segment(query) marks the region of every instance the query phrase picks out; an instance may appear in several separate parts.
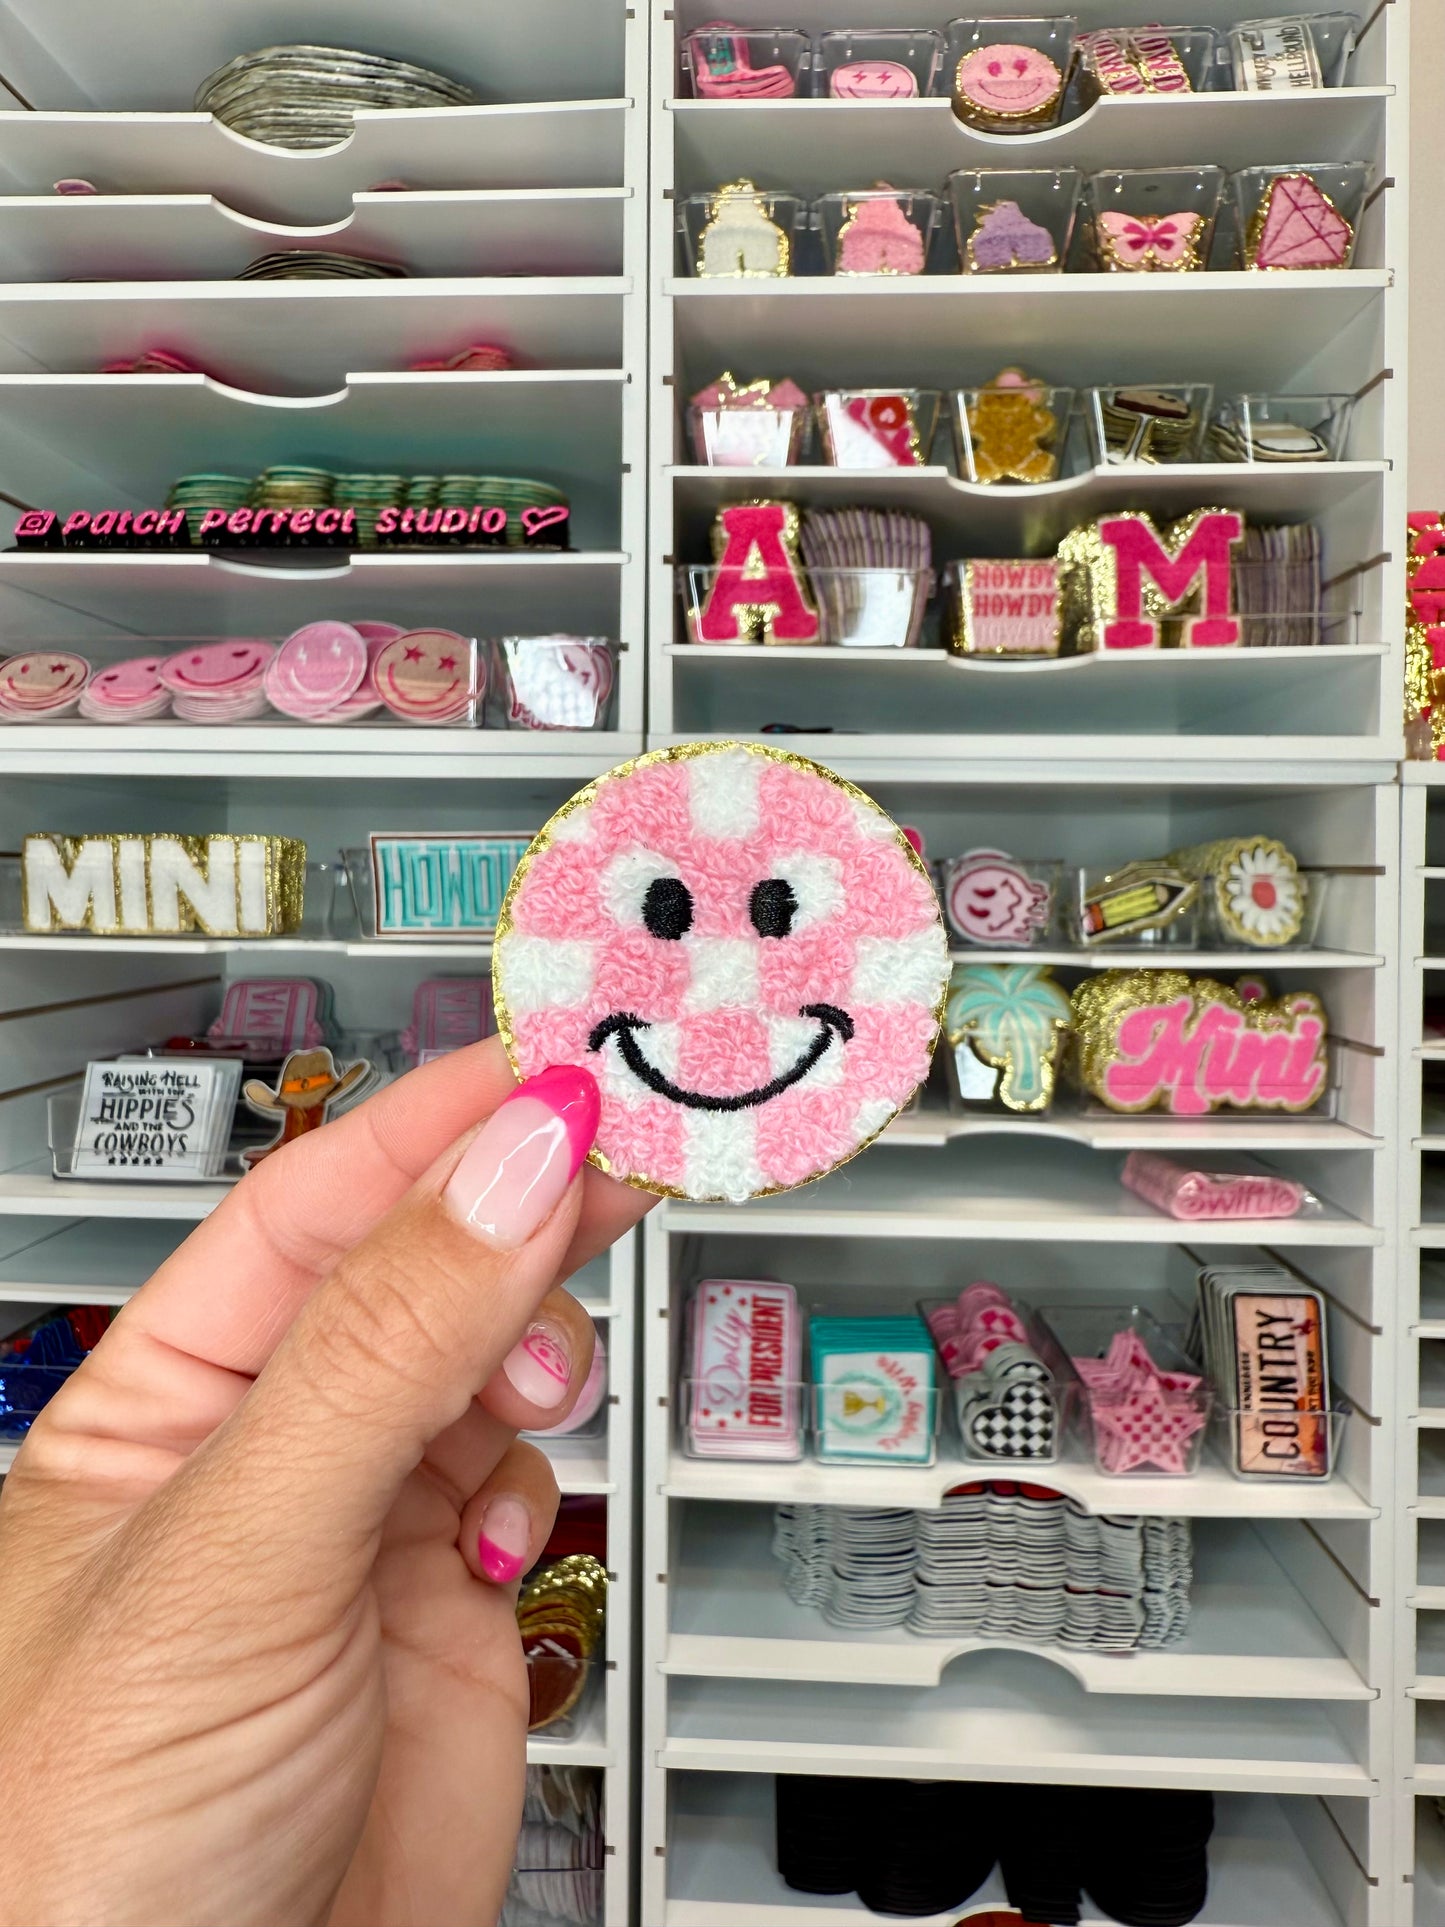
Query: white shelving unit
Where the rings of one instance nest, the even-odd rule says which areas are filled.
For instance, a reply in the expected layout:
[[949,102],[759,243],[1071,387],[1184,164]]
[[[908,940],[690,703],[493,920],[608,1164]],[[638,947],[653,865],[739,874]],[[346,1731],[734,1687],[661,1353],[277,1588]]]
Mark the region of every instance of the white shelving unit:
[[[984,846],[1099,868],[1224,833],[1277,833],[1305,863],[1334,870],[1325,925],[1311,954],[1182,956],[1182,967],[1318,989],[1343,1048],[1336,1114],[1315,1121],[1099,1119],[962,1120],[929,1106],[844,1170],[797,1193],[736,1208],[663,1203],[644,1228],[642,1913],[646,1927],[830,1926],[870,1918],[858,1904],[791,1893],[774,1872],[771,1774],[775,1772],[1206,1787],[1220,1794],[1208,1927],[1407,1927],[1394,1704],[1396,1267],[1396,1077],[1403,488],[1392,459],[1404,445],[1404,94],[1407,6],[1377,9],[1342,90],[1289,96],[1110,101],[1042,136],[991,139],[960,127],[945,101],[712,103],[682,98],[676,39],[712,16],[704,0],[681,0],[653,16],[649,741],[762,733],[861,781],[938,856]],[[930,1507],[979,1468],[946,1461],[929,1470],[689,1460],[680,1448],[674,1398],[684,1301],[705,1276],[786,1278],[807,1306],[877,1312],[989,1277],[1033,1300],[1188,1306],[1199,1261],[1265,1247],[1329,1294],[1334,1378],[1354,1405],[1337,1478],[1311,1493],[1242,1484],[1216,1463],[1189,1480],[1109,1479],[1072,1462],[1036,1475],[1096,1512],[1187,1515],[1195,1529],[1194,1619],[1182,1645],[1117,1657],[834,1629],[787,1598],[767,1543],[776,1502]],[[1317,521],[1330,577],[1361,614],[1353,646],[998,665],[921,652],[699,647],[685,640],[675,571],[706,560],[717,508],[758,496],[913,510],[932,525],[935,559],[1049,553],[1065,531],[1108,509],[1237,504],[1253,522]],[[1368,159],[1379,183],[1350,273],[697,281],[683,274],[675,230],[682,198],[741,177],[808,196],[875,183],[935,189],[953,168],[1283,162]],[[1306,470],[1118,469],[1030,489],[970,487],[941,465],[908,472],[698,468],[684,430],[687,398],[722,373],[824,386],[967,387],[1012,363],[1059,383],[1209,381],[1219,390],[1363,391],[1344,461]],[[1122,1152],[1138,1144],[1223,1155],[1249,1147],[1314,1188],[1323,1210],[1278,1226],[1186,1227],[1153,1212],[1118,1185]],[[805,30],[934,22],[901,0],[801,0],[788,19]],[[1078,0],[1081,28],[1150,20],[1149,0]],[[1241,15],[1233,0],[1202,0],[1190,17],[1226,26]],[[1146,957],[1083,959],[1063,952],[1038,958],[1073,971]],[[772,19],[762,0],[740,0],[730,15],[746,27]]]
[[[151,0],[124,21],[85,0],[54,7],[17,0],[0,20],[0,494],[17,504],[61,508],[156,505],[177,474],[306,462],[344,469],[520,472],[564,487],[573,505],[572,553],[319,554],[284,570],[258,558],[110,552],[0,555],[2,651],[41,640],[141,654],[147,641],[232,633],[282,636],[312,617],[379,617],[484,636],[564,630],[621,639],[615,722],[606,733],[568,735],[258,724],[221,729],[168,721],[131,730],[70,722],[0,731],[0,851],[16,851],[26,830],[261,828],[301,836],[321,861],[379,829],[532,829],[585,781],[643,746],[645,654],[647,32],[643,17],[617,0],[550,0],[520,16],[492,0],[439,0],[409,13],[369,0],[219,0],[202,10]],[[343,1026],[388,1033],[408,1021],[414,985],[430,975],[486,971],[488,945],[368,944],[349,934],[274,943],[48,940],[0,937],[0,1323],[11,1329],[48,1304],[122,1302],[224,1194],[224,1186],[126,1186],[56,1182],[46,1152],[46,1099],[91,1058],[206,1025],[235,978],[284,971],[328,981]],[[605,1927],[632,1918],[635,1240],[629,1236],[574,1284],[609,1344],[606,1434],[549,1446],[563,1492],[606,1496],[611,1590],[605,1676],[575,1737],[534,1739],[528,1757],[605,1771]],[[264,147],[191,110],[196,83],[238,52],[301,40],[395,53],[469,83],[479,106],[357,116],[350,138],[316,155]],[[365,282],[233,280],[259,254],[291,247],[353,250],[403,262],[409,279]],[[410,372],[480,340],[509,347],[517,369],[503,374]],[[106,376],[102,365],[156,345],[187,356],[205,376]],[[97,186],[95,198],[56,197],[51,183],[78,174]]]
[[1445,1822],[1435,1805],[1445,1788],[1445,1491],[1445,1197],[1439,1121],[1441,1090],[1433,1014],[1445,987],[1438,973],[1445,957],[1445,767],[1407,762],[1402,769],[1400,1120],[1398,1125],[1400,1197],[1398,1321],[1399,1353],[1396,1623],[1397,1627],[1397,1764],[1405,1922],[1428,1927],[1445,1903]]

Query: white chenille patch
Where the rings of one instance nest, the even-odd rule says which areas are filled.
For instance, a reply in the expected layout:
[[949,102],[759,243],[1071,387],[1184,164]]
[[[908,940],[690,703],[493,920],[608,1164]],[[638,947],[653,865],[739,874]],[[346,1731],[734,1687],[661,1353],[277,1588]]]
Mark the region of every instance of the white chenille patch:
[[[622,1059],[618,1036],[614,1033],[609,1037],[600,1054],[601,1064],[600,1082],[605,1093],[632,1109],[658,1095],[633,1074]],[[654,1023],[633,1032],[635,1043],[644,1060],[671,1081],[676,1082],[680,1032],[677,1023]]]
[[890,1121],[895,1113],[895,1108],[886,1098],[872,1098],[862,1103],[856,1115],[854,1127],[858,1143],[862,1143],[878,1134]]
[[[770,1065],[774,1076],[785,1076],[816,1043],[821,1027],[819,1020],[812,1017],[769,1016],[766,1021],[769,1035]],[[833,1031],[826,1052],[799,1083],[799,1088],[806,1091],[838,1088],[844,1080],[846,1047]]]
[[708,938],[687,937],[683,940],[691,964],[691,977],[685,996],[685,1009],[691,1013],[728,1009],[752,1009],[758,1001],[758,942],[754,939]]
[[550,827],[551,841],[556,842],[589,842],[593,835],[593,809],[591,804],[560,817],[554,818]]
[[589,942],[530,936],[514,932],[503,938],[499,947],[500,982],[508,1005],[515,1014],[582,1004],[591,992],[594,975],[594,945]]
[[767,1180],[757,1161],[755,1116],[750,1111],[728,1112],[693,1111],[689,1113],[683,1187],[688,1195],[699,1199],[718,1198],[740,1203],[768,1188]]
[[644,902],[649,886],[660,877],[677,875],[676,865],[657,853],[638,845],[621,852],[608,863],[602,873],[600,896],[618,924],[641,927]]
[[940,926],[933,924],[907,938],[860,937],[857,942],[852,994],[855,1005],[916,1003],[932,1007],[939,1002],[948,974],[947,944]]
[[854,797],[849,797],[855,821],[862,834],[870,840],[891,840],[896,834],[896,825],[879,809]]
[[759,822],[759,784],[764,761],[742,749],[734,748],[691,758],[686,765],[689,777],[690,812],[694,831],[701,836],[716,838],[743,838],[755,833]]
[[841,906],[843,894],[842,864],[837,858],[808,852],[792,852],[770,864],[770,874],[785,880],[792,889],[797,906],[793,927],[796,931],[808,928],[833,916]]

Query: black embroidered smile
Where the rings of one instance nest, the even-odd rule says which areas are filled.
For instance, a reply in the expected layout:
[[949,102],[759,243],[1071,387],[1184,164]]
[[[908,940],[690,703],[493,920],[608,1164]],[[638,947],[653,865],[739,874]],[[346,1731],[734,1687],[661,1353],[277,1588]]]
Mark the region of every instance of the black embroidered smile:
[[687,1108],[730,1113],[760,1106],[803,1079],[830,1049],[835,1034],[842,1043],[850,1042],[855,1034],[852,1018],[836,1005],[817,1003],[802,1007],[800,1014],[817,1019],[820,1029],[797,1063],[762,1087],[741,1094],[715,1095],[686,1090],[673,1083],[643,1056],[634,1032],[651,1027],[648,1022],[631,1013],[614,1014],[598,1023],[589,1035],[588,1046],[593,1053],[602,1050],[609,1037],[616,1035],[622,1060],[638,1080],[659,1095]]

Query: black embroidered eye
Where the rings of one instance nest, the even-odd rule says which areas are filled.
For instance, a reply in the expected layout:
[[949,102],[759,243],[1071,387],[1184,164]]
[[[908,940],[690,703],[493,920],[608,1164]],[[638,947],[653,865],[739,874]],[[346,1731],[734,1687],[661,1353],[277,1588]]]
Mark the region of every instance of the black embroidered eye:
[[797,898],[791,885],[782,878],[771,878],[757,884],[750,895],[750,917],[760,937],[785,937],[791,933],[799,907]]
[[654,878],[648,886],[642,903],[642,916],[645,926],[652,935],[662,940],[679,940],[692,926],[694,914],[693,899],[685,884],[676,877],[662,876]]

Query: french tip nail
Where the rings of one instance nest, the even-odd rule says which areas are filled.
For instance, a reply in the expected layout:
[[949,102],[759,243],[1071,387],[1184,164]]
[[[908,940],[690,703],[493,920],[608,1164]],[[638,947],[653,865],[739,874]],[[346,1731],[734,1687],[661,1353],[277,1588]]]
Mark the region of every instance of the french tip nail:
[[507,1584],[519,1577],[523,1569],[524,1559],[498,1546],[483,1532],[478,1540],[478,1559],[483,1572],[490,1581],[497,1584]]
[[596,1080],[586,1068],[569,1064],[551,1065],[522,1082],[505,1102],[525,1097],[534,1098],[548,1106],[562,1121],[567,1131],[572,1161],[571,1176],[575,1176],[595,1141],[600,1117],[600,1091]]

